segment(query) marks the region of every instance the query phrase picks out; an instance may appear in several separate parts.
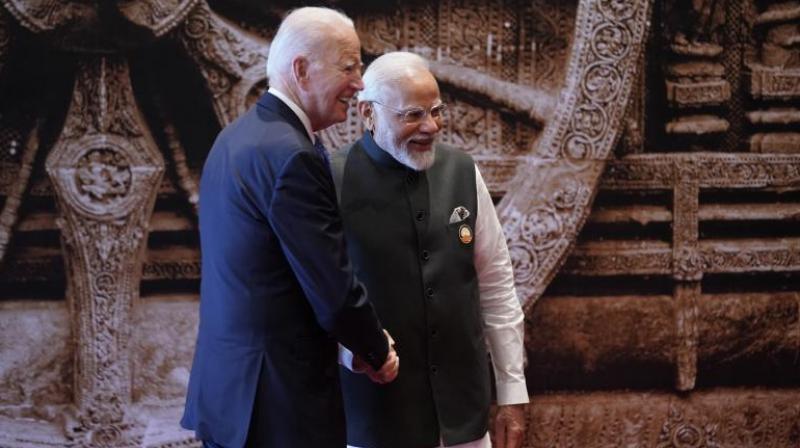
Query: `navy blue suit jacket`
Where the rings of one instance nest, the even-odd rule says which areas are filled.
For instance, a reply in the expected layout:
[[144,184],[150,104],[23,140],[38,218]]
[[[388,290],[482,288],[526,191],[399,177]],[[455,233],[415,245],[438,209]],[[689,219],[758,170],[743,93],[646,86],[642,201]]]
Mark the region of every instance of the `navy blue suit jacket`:
[[199,438],[230,447],[242,447],[248,439],[264,447],[343,447],[346,439],[337,364],[337,339],[378,369],[387,356],[387,343],[364,288],[355,278],[347,255],[333,183],[326,163],[316,152],[299,118],[280,99],[266,93],[251,110],[225,128],[218,136],[206,160],[200,184],[199,222],[201,242],[202,266],[199,331],[182,426],[195,430]]

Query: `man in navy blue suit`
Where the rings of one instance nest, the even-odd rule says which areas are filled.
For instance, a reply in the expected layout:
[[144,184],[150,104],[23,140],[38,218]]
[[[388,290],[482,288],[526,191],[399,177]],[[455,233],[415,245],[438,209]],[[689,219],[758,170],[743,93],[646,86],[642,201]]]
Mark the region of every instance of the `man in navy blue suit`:
[[337,363],[337,341],[354,352],[369,365],[369,379],[383,384],[395,379],[400,362],[367,297],[365,288],[354,276],[347,253],[327,156],[314,133],[346,118],[350,100],[362,88],[360,43],[350,18],[326,8],[300,8],[285,18],[272,42],[267,67],[270,89],[251,110],[222,130],[206,160],[200,185],[199,221],[202,257],[202,271],[199,331],[182,426],[194,430],[207,447],[344,447],[345,430]]

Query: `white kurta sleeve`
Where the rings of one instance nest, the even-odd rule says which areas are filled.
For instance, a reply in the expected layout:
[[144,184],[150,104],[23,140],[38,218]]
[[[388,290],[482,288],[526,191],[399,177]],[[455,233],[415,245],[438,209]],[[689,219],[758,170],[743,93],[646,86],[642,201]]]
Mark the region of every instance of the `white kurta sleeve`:
[[496,213],[490,194],[476,165],[476,179],[478,212],[476,220],[474,262],[478,278],[481,309],[484,329],[491,357],[496,380],[497,400],[499,405],[526,403],[529,401],[524,373],[524,316],[516,293],[511,262],[505,238]]

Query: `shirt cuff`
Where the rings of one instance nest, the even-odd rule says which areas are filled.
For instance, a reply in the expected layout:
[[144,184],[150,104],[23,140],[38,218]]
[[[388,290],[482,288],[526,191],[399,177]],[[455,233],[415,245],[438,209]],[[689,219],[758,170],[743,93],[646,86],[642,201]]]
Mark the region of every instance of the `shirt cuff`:
[[353,371],[353,354],[350,350],[339,344],[338,349],[339,347],[338,354],[338,363],[346,368],[351,371]]
[[497,398],[497,404],[502,405],[523,404],[529,402],[529,396],[527,391],[526,382],[514,382],[512,383],[500,383],[496,384]]

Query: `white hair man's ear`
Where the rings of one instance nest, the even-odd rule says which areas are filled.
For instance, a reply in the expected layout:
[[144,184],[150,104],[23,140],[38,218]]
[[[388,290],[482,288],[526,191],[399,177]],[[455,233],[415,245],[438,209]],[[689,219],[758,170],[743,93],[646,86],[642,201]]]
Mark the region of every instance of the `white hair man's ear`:
[[357,110],[360,117],[366,128],[371,132],[374,130],[374,110],[370,101],[360,101],[357,105]]
[[308,71],[309,63],[307,59],[303,56],[296,56],[292,61],[292,75],[296,84],[299,86],[303,86],[308,77]]

